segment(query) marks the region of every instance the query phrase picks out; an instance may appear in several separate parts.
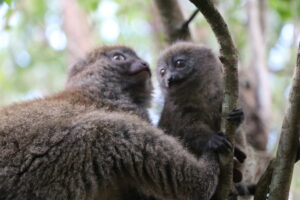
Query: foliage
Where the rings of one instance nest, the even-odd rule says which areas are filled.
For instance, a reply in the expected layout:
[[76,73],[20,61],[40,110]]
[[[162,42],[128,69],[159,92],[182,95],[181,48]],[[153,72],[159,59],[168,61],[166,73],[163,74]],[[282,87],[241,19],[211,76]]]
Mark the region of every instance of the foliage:
[[[34,98],[58,91],[63,88],[64,81],[67,68],[66,44],[56,44],[55,40],[57,36],[65,37],[60,6],[60,1],[32,0],[23,1],[13,0],[1,1],[0,8],[1,12],[0,17],[0,25],[1,29],[0,36],[0,40],[5,42],[0,43],[0,105],[4,105],[11,102]],[[79,4],[89,15],[95,30],[100,37],[101,42],[106,44],[115,43],[125,43],[134,47],[149,61],[151,61],[151,51],[155,52],[153,43],[150,39],[151,35],[148,12],[143,11],[148,9],[149,3],[145,2],[135,1],[129,4],[122,1],[117,1],[109,0],[103,1],[87,0],[89,1],[78,0]],[[114,22],[117,27],[117,33],[114,39],[104,37],[102,29],[107,29],[104,23],[110,20]],[[99,7],[105,4],[113,4],[117,7],[116,12],[107,16],[103,15]]]
[[[64,31],[60,0],[0,0],[0,105],[6,105],[13,102],[37,97],[58,91],[63,88],[68,62],[66,46],[68,42]],[[153,18],[153,2],[136,0],[127,1],[121,0],[77,0],[81,8],[87,13],[90,24],[101,44],[123,43],[131,46],[137,50],[139,54],[153,65],[155,64],[155,58],[160,51],[159,47],[162,42],[161,38],[154,30],[156,22]],[[272,129],[278,131],[280,127],[284,110],[287,100],[285,96],[289,87],[295,59],[295,41],[300,39],[299,32],[300,27],[298,22],[300,9],[300,0],[268,0],[266,36],[268,50],[269,68],[272,73],[270,79],[272,88],[273,110]],[[251,63],[249,52],[249,46],[250,42],[248,38],[247,27],[248,23],[246,14],[247,0],[218,0],[218,5],[228,24],[236,45],[240,53],[239,58],[240,67],[249,67]],[[195,39],[212,47],[217,51],[218,47],[214,36],[204,18],[200,13],[191,24],[193,35],[199,36]],[[183,10],[186,17],[194,10],[194,6],[186,0],[181,0],[182,4],[186,5]],[[299,179],[295,181],[299,186]]]

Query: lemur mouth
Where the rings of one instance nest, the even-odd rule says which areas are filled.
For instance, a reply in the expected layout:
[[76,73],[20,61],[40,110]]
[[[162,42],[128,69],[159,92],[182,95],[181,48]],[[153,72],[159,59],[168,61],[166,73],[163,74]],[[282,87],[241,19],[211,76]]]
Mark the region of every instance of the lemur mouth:
[[170,88],[174,86],[179,85],[185,81],[185,79],[180,79],[176,78],[178,79],[174,78],[169,78],[167,81],[167,87]]
[[149,74],[147,75],[151,76],[151,72],[148,66],[141,65],[137,66],[133,67],[133,68],[129,73],[130,76],[134,76],[142,73]]

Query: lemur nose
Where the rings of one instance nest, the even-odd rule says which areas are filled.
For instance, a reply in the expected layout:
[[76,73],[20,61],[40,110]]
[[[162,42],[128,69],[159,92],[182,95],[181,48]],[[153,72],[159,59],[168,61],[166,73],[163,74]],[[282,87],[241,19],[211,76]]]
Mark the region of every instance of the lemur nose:
[[174,76],[170,76],[168,79],[168,81],[169,83],[173,81],[174,80]]
[[141,65],[146,66],[144,67],[149,67],[148,63],[144,61],[141,61]]
[[168,87],[170,87],[174,81],[175,79],[175,77],[174,76],[170,76],[167,80],[168,84]]

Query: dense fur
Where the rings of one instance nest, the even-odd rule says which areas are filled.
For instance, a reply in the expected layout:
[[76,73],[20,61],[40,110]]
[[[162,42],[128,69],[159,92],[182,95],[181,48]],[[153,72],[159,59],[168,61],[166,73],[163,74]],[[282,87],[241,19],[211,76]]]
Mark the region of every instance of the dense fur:
[[[220,131],[222,95],[222,79],[221,66],[211,50],[205,47],[182,42],[172,46],[162,53],[158,60],[157,69],[158,75],[157,75],[160,85],[165,97],[164,105],[159,122],[159,126],[167,133],[180,138],[191,152],[200,157],[206,149],[209,140],[214,134]],[[184,66],[176,67],[176,61],[181,61]],[[165,69],[165,74],[160,73]]]
[[[222,112],[221,108],[223,99],[222,69],[219,60],[209,48],[200,45],[184,42],[180,42],[171,46],[163,52],[158,60],[157,69],[157,76],[165,98],[164,106],[162,112],[159,122],[159,126],[168,134],[178,137],[191,152],[198,156],[202,156],[210,152],[215,149],[208,148],[212,138],[220,129],[221,116]],[[235,156],[239,158],[238,151],[246,152],[249,157],[244,164],[236,165],[234,171],[234,178],[237,182],[241,180],[240,174],[242,171],[245,177],[245,182],[251,184],[254,182],[255,171],[257,168],[257,163],[253,158],[253,151],[246,143],[244,134],[240,132],[235,137],[237,146]],[[239,110],[230,113],[229,118],[236,119],[239,123]],[[218,162],[212,163],[212,167],[218,165]]]
[[73,66],[70,72],[66,88],[63,92],[42,99],[16,104],[0,109],[0,199],[29,200],[45,199],[50,200],[122,199],[124,193],[119,191],[126,191],[130,188],[136,188],[146,193],[164,199],[197,199],[208,200],[212,195],[218,182],[219,166],[215,164],[217,159],[214,153],[197,159],[186,151],[174,138],[166,135],[158,129],[151,126],[147,121],[147,111],[151,88],[149,68],[145,62],[138,58],[131,49],[121,46],[105,47],[97,49]]

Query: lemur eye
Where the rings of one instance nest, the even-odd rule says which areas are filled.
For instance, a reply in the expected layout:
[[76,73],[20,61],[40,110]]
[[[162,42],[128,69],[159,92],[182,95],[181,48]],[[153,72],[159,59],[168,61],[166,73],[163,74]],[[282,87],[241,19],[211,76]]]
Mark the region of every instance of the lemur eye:
[[123,54],[117,53],[113,55],[113,60],[122,61],[126,60],[126,58]]
[[181,68],[185,67],[185,61],[181,59],[179,59],[175,61],[175,67],[177,68]]
[[166,69],[162,68],[160,71],[160,75],[163,76],[165,75],[166,71]]

